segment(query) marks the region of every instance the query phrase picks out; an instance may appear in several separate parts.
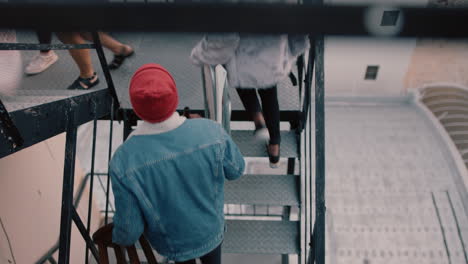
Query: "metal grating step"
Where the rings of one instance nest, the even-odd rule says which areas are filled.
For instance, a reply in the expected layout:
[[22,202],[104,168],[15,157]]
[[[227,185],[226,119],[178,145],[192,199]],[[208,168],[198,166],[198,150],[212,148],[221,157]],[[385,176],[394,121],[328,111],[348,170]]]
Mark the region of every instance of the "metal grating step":
[[294,206],[299,205],[298,186],[299,177],[292,175],[243,175],[240,179],[233,181],[227,181],[225,185],[225,203],[231,204],[264,205]]
[[6,109],[10,112],[12,112],[23,109],[29,108],[35,106],[44,104],[60,100],[67,98],[66,96],[15,96],[11,97],[3,97],[2,100],[5,105]]
[[264,221],[226,220],[227,231],[223,243],[223,253],[264,254],[297,254],[300,252],[299,245],[299,222],[283,221]]
[[[232,137],[241,150],[243,155],[249,157],[268,157],[266,150],[265,142],[255,140],[252,130],[236,130],[231,132]],[[281,131],[281,157],[298,157],[298,152],[297,143],[298,137],[294,131]]]
[[[139,52],[127,61],[118,69],[112,72],[112,79],[122,107],[128,109],[132,109],[128,93],[128,83],[133,73],[143,64],[156,62],[164,66],[173,76],[177,84],[179,95],[179,104],[178,109],[182,109],[187,106],[194,110],[204,110],[201,70],[190,61],[190,53],[192,49],[202,38],[204,34],[189,33],[118,33],[113,35],[120,41],[130,45]],[[51,90],[74,93],[76,92],[65,90],[78,76],[76,65],[66,50],[60,50],[56,52],[61,58],[46,71],[40,74],[23,78],[20,90],[31,91],[31,95],[35,95],[43,90],[47,90],[42,95],[48,95]],[[281,111],[297,111],[300,107],[299,91],[298,87],[293,87],[288,77],[278,83],[278,96]],[[91,49],[93,65],[101,81],[99,85],[93,88],[93,91],[108,87],[95,51]],[[37,39],[33,32],[18,32],[18,42],[37,43]],[[234,88],[229,88],[233,110],[244,110],[236,91]],[[23,61],[29,61],[38,53],[34,51],[22,51]],[[33,106],[32,103],[13,108],[17,110]],[[112,54],[109,50],[105,50],[107,59],[111,58]],[[60,43],[55,37],[52,43]]]

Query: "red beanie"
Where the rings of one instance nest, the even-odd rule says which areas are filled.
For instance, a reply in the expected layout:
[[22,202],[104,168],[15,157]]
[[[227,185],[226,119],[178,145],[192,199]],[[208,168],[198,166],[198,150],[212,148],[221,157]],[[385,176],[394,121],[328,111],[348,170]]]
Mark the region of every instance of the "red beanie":
[[151,63],[141,66],[134,74],[130,82],[129,93],[131,103],[136,114],[143,120],[152,123],[162,122],[172,116],[178,105],[178,95],[175,82],[169,72],[160,65]]

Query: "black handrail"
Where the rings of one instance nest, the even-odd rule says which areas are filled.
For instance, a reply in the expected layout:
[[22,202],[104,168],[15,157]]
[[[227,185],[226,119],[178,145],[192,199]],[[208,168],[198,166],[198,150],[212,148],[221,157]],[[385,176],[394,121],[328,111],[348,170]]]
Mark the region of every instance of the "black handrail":
[[300,132],[304,129],[307,122],[307,118],[309,111],[311,103],[311,99],[312,93],[311,94],[312,84],[313,72],[315,60],[315,38],[311,35],[309,35],[310,48],[309,49],[307,67],[305,76],[304,81],[304,94],[301,113],[300,126]]
[[[77,127],[81,124],[83,115],[79,110],[83,107],[80,102],[84,105],[91,103],[94,104],[93,118],[96,126],[97,114],[97,102],[100,92],[93,92],[88,95],[75,97],[76,101],[72,99],[64,101],[58,104],[65,108],[65,113],[62,117],[66,124],[64,128],[62,123],[56,130],[61,131],[65,130],[66,134],[65,161],[63,178],[62,197],[60,233],[58,244],[51,249],[41,261],[53,259],[52,254],[59,248],[59,263],[69,263],[72,221],[74,221],[86,243],[86,259],[88,259],[88,249],[90,249],[95,258],[98,259],[97,250],[92,241],[89,234],[90,220],[88,214],[88,223],[86,228],[76,211],[76,207],[73,202],[74,169],[76,156]],[[38,50],[46,48],[57,49],[82,49],[95,48],[105,75],[112,101],[110,112],[111,118],[119,106],[118,98],[107,64],[98,33],[93,31],[93,36],[94,44],[81,44],[77,45],[61,44],[45,44],[5,43],[1,43],[0,50]],[[38,135],[34,135],[33,139],[27,138],[25,142],[18,129],[13,122],[8,112],[0,101],[0,131],[6,135],[6,139],[11,142],[12,149],[6,152],[11,153],[40,141]],[[92,97],[90,101],[77,100],[80,98]],[[106,210],[106,223],[107,217],[108,191],[107,189]],[[49,137],[56,132],[46,131]],[[93,144],[93,158],[94,154],[95,134],[94,133]],[[91,189],[90,198],[89,204],[91,203],[92,191]],[[54,119],[61,119],[57,115]],[[110,144],[109,157],[111,152],[111,146]],[[111,122],[111,134],[112,132],[112,120]],[[108,189],[110,182],[108,178]],[[43,108],[48,106],[39,106]],[[56,122],[61,120],[52,120]],[[88,213],[92,210],[89,208]]]
[[[97,130],[97,118],[94,118],[93,123],[93,131],[91,159],[91,172],[89,173],[91,178],[90,181],[90,189],[88,203],[87,232],[89,236],[90,233],[91,219],[92,205],[93,193],[94,189],[95,159],[96,146]],[[85,264],[88,264],[89,260],[89,249],[90,248],[86,247],[85,252]],[[96,104],[94,104],[94,108],[97,108]]]
[[313,242],[315,254],[315,260],[317,264],[325,264],[325,227],[326,223],[325,214],[326,210],[325,201],[325,103],[324,74],[324,40],[323,36],[316,37],[316,56],[315,83],[315,221],[313,230]]
[[97,45],[93,44],[45,44],[25,43],[0,43],[0,50],[58,50],[81,49],[95,49]]

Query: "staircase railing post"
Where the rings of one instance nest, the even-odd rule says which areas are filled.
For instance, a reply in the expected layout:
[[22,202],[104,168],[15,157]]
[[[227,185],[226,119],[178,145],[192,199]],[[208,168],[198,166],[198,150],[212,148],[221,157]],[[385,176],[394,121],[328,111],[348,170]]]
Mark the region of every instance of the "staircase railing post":
[[[108,159],[109,164],[110,163],[112,155],[112,151],[113,133],[114,110],[115,104],[114,106],[115,101],[113,98],[112,101],[110,117],[109,139]],[[105,212],[105,216],[104,223],[107,224],[108,222],[109,203],[110,183],[110,178],[109,169],[108,167],[108,172],[106,186],[106,197]]]
[[10,143],[12,149],[15,149],[23,145],[24,140],[23,140],[18,129],[14,124],[9,114],[2,101],[0,99],[0,133],[5,136],[5,137]]
[[227,82],[226,73],[223,67],[220,65],[213,66],[209,65],[203,65],[202,70],[202,76],[203,88],[205,111],[205,117],[220,123],[229,134],[230,132],[231,106],[229,92],[227,86]]
[[311,97],[312,95],[311,90],[312,84],[313,74],[315,59],[315,44],[315,38],[311,35],[309,35],[310,48],[309,50],[307,67],[305,76],[304,85],[305,85],[302,109],[302,113],[300,130],[304,129],[306,125],[307,121],[308,113],[310,108],[311,102]]
[[[90,182],[89,189],[88,210],[86,231],[89,236],[90,234],[91,221],[92,211],[92,204],[94,188],[94,177],[95,161],[96,143],[97,131],[96,102],[93,103],[93,104],[95,115],[93,122],[93,136],[92,140],[91,161]],[[85,256],[85,263],[88,264],[89,262],[89,247],[86,247]]]
[[66,136],[65,155],[63,179],[62,196],[61,215],[59,249],[59,264],[69,264],[71,233],[72,217],[74,178],[76,151],[77,129],[75,122],[75,112],[73,108],[68,111],[68,118],[66,126]]
[[313,235],[314,242],[315,260],[317,264],[325,264],[325,212],[326,208],[325,203],[325,110],[324,71],[324,40],[323,36],[316,37],[316,58],[315,81],[315,162],[316,169],[315,174],[315,225]]
[[104,75],[111,95],[113,97],[114,103],[112,111],[121,107],[119,103],[118,98],[114,84],[108,67],[106,58],[101,43],[98,32],[92,32],[92,35],[96,50]]

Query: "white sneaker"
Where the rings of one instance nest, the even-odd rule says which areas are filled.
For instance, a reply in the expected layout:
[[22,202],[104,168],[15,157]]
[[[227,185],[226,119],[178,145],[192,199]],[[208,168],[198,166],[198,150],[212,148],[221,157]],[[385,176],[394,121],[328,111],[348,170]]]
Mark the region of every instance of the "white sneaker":
[[25,73],[29,75],[32,75],[40,73],[44,71],[48,68],[58,60],[58,57],[54,51],[50,51],[47,55],[39,54],[35,56],[27,66],[25,69]]
[[255,129],[254,135],[256,140],[258,141],[265,142],[269,141],[270,138],[268,130],[266,127],[262,127],[264,128],[260,128],[256,130]]

